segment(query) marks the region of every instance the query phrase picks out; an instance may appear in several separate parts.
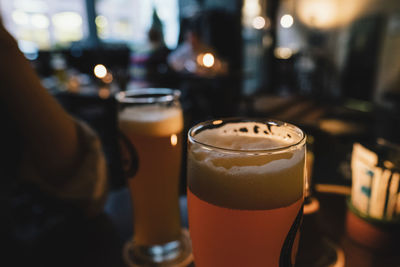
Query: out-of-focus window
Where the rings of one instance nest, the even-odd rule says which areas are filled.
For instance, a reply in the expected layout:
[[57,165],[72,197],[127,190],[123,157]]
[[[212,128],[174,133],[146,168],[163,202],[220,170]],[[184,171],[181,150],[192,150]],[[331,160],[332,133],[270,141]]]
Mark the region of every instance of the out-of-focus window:
[[155,9],[163,25],[163,32],[166,45],[170,48],[175,48],[177,44],[179,32],[178,0],[96,0],[96,8],[97,16],[95,20],[99,37],[101,40],[111,42],[120,41],[127,42],[133,45],[141,45],[147,41],[147,33],[152,23],[153,10]]
[[66,46],[75,41],[79,41],[87,37],[88,33],[88,28],[86,12],[85,0],[71,0],[65,1],[43,0],[0,0],[0,8],[5,26],[19,42],[21,46],[29,50],[33,47],[46,50],[52,48],[60,46]]

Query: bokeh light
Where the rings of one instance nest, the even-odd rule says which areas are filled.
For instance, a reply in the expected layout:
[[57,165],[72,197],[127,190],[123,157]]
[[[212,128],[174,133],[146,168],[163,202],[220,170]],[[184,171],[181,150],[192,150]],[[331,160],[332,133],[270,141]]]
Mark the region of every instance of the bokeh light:
[[258,16],[253,19],[253,23],[252,24],[255,29],[259,29],[259,30],[265,27],[266,23],[265,19],[261,16]]
[[176,134],[172,134],[170,139],[171,143],[172,146],[176,146],[178,142],[178,139]]
[[107,73],[107,70],[105,66],[101,64],[99,64],[94,67],[94,73],[96,77],[101,79],[106,77]]
[[275,57],[279,59],[288,59],[293,55],[293,51],[289,48],[285,47],[279,47],[275,49],[274,52]]
[[203,65],[208,68],[211,68],[214,64],[215,60],[213,55],[210,53],[206,53],[205,55],[204,53],[203,60]]
[[280,23],[283,28],[289,28],[293,25],[294,21],[293,17],[291,15],[287,14],[286,14],[281,17]]

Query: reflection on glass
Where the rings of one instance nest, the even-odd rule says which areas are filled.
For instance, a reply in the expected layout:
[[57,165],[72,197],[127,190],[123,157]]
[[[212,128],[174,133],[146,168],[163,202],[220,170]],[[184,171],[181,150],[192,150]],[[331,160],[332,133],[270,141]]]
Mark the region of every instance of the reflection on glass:
[[171,144],[172,146],[176,146],[178,141],[178,139],[176,134],[172,134],[171,137]]

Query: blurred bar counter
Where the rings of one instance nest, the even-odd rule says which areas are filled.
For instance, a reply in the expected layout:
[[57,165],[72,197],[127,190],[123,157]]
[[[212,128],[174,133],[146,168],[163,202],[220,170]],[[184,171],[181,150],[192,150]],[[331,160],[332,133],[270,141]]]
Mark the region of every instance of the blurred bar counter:
[[313,98],[302,96],[259,95],[247,98],[242,103],[241,109],[246,116],[273,118],[295,124],[302,128],[308,136],[309,140],[308,149],[312,151],[315,159],[313,173],[313,183],[347,185],[351,185],[351,177],[350,162],[353,143],[358,142],[370,146],[375,145],[379,137],[395,144],[400,144],[400,104],[393,107],[375,105],[371,102],[355,99],[336,99],[332,100]]

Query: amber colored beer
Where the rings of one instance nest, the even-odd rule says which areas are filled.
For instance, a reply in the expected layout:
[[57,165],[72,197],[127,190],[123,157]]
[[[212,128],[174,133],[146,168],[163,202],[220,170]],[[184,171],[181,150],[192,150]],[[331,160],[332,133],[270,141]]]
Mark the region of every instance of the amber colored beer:
[[270,267],[293,266],[299,238],[299,226],[301,221],[304,190],[305,140],[303,133],[295,126],[284,124],[280,125],[237,121],[226,123],[216,121],[207,123],[220,125],[196,132],[196,126],[189,133],[188,164],[188,199],[189,225],[196,267],[213,267],[266,266]]
[[155,105],[125,108],[120,114],[119,119],[120,129],[133,145],[137,152],[139,163],[138,170],[134,177],[128,178],[128,184],[131,194],[134,218],[134,241],[136,245],[143,246],[162,244],[179,239],[181,232],[179,202],[179,182],[181,161],[183,117],[180,107],[162,107]]

